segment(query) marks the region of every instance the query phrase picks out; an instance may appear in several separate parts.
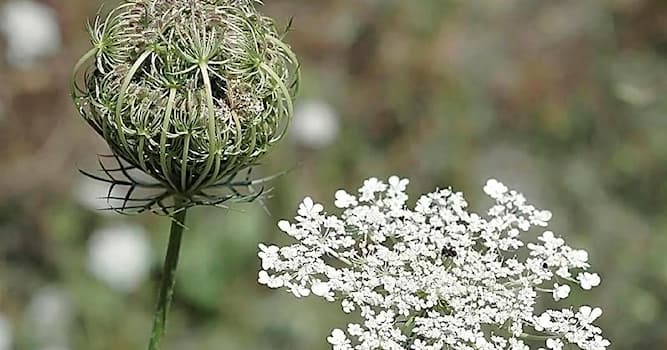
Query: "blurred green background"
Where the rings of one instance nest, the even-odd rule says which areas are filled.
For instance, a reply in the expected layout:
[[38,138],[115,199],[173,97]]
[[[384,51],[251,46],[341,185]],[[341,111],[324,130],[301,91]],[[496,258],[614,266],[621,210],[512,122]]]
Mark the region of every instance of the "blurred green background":
[[[267,0],[263,10],[282,24],[295,19],[288,40],[301,59],[304,80],[293,128],[287,140],[268,156],[258,173],[268,175],[287,169],[293,170],[272,183],[272,197],[259,204],[236,206],[227,211],[201,208],[192,211],[184,243],[166,349],[275,349],[304,350],[327,349],[326,334],[348,322],[338,307],[316,299],[296,300],[283,292],[269,290],[257,284],[257,242],[286,242],[274,225],[279,219],[293,217],[298,201],[308,194],[329,205],[337,188],[355,189],[365,177],[397,174],[410,178],[413,201],[419,193],[450,185],[465,192],[476,210],[490,204],[481,197],[481,186],[492,176],[524,192],[529,199],[554,212],[553,227],[575,245],[589,250],[593,266],[603,277],[601,288],[576,295],[570,301],[603,306],[601,324],[614,349],[667,349],[667,12],[666,0],[485,0]],[[95,170],[96,154],[106,152],[102,142],[77,115],[67,95],[70,68],[88,46],[84,22],[93,16],[102,2],[85,0],[0,0],[0,350],[140,349],[146,346],[169,219],[147,215],[128,217],[95,210],[104,206],[105,188],[77,174],[77,168]]]

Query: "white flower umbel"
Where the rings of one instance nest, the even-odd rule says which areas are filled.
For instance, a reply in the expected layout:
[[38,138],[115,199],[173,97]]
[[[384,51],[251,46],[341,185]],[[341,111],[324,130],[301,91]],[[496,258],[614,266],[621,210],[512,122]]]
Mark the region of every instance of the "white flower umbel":
[[314,149],[321,149],[331,144],[335,141],[339,131],[339,118],[337,113],[333,107],[326,102],[315,100],[311,100],[297,105],[295,111],[294,120],[290,128],[290,135],[300,144],[306,147]]
[[0,32],[3,32],[8,45],[6,54],[8,62],[14,66],[24,67],[34,65],[37,60],[54,52],[60,47],[61,40],[60,31],[55,12],[49,7],[40,2],[25,0],[11,0],[0,6]]
[[31,337],[34,345],[38,344],[43,347],[48,345],[53,346],[58,345],[63,346],[69,343],[70,328],[74,319],[74,312],[71,297],[67,291],[54,286],[49,286],[38,289],[33,295],[31,300],[27,306],[25,311],[26,320],[31,330]]
[[599,275],[583,272],[589,267],[587,252],[568,247],[563,239],[549,230],[536,238],[526,232],[532,227],[546,227],[551,213],[528,204],[524,196],[492,179],[483,189],[495,202],[485,216],[470,212],[462,194],[448,189],[435,191],[419,198],[414,208],[406,207],[408,180],[391,177],[386,183],[374,178],[365,181],[357,196],[341,190],[335,196],[335,205],[345,211],[339,216],[325,214],[323,206],[305,198],[293,222],[280,221],[279,228],[298,242],[284,247],[260,245],[262,265],[258,281],[272,288],[284,288],[297,297],[316,295],[330,301],[340,301],[344,312],[359,311],[364,320],[362,324],[349,324],[345,330],[335,329],[327,339],[335,350],[373,350],[499,349],[526,350],[533,346],[550,349],[560,349],[567,345],[587,350],[602,350],[611,344],[593,323],[601,314],[601,309],[586,306],[540,311],[535,309],[539,297],[561,301],[569,296],[572,287],[592,288],[600,284]]
[[146,278],[150,270],[151,253],[150,244],[145,231],[142,227],[133,225],[119,225],[100,229],[93,234],[89,241],[88,264],[89,270],[99,279],[115,290],[122,292],[130,292],[136,289]]

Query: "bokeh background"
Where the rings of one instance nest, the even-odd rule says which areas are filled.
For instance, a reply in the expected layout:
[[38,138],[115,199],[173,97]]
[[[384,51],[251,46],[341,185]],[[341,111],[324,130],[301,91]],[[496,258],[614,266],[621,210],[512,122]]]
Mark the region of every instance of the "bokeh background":
[[[166,349],[268,349],[303,350],[328,349],[325,339],[331,328],[347,324],[338,307],[316,299],[296,300],[282,292],[258,286],[257,242],[286,242],[275,227],[276,220],[293,216],[298,201],[308,194],[328,204],[339,187],[354,190],[365,177],[397,174],[410,178],[412,196],[446,185],[466,192],[474,208],[482,210],[489,204],[480,194],[486,178],[495,177],[524,192],[534,202],[554,212],[553,227],[576,246],[588,249],[594,266],[603,276],[602,286],[590,292],[576,294],[571,302],[598,304],[605,310],[600,323],[616,349],[667,349],[667,12],[667,2],[660,0],[482,0],[266,0],[263,11],[285,24],[295,18],[288,40],[302,61],[304,81],[294,123],[288,139],[271,154],[257,173],[267,175],[291,168],[291,172],[272,182],[272,197],[259,203],[222,210],[201,208],[193,210],[184,243]],[[106,153],[104,144],[78,117],[67,95],[70,68],[89,45],[83,23],[93,16],[102,2],[86,0],[0,0],[0,350],[142,349],[146,344],[169,220],[148,215],[126,217],[95,209],[104,207],[105,187],[76,173],[78,168],[95,170],[96,153]]]

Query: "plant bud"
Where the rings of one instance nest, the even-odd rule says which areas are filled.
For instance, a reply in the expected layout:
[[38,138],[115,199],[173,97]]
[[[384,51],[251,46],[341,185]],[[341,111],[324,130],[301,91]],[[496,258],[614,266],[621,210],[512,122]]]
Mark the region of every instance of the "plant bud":
[[[254,6],[260,1],[244,0],[126,0],[104,17],[99,17],[89,27],[93,47],[76,65],[72,82],[72,96],[80,114],[105,140],[121,166],[116,169],[103,169],[113,185],[141,186],[142,182],[129,175],[129,169],[150,175],[165,192],[159,198],[178,197],[193,205],[220,202],[231,197],[217,197],[206,190],[232,186],[232,182],[238,173],[251,167],[283,136],[293,112],[293,99],[299,80],[297,59],[271,19],[260,14]],[[112,176],[114,170],[123,172],[125,179],[121,181]],[[76,83],[84,80],[83,87]]]

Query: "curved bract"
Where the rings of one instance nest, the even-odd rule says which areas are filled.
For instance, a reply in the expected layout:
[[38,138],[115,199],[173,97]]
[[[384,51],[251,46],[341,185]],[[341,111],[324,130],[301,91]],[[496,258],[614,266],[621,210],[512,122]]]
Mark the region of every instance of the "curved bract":
[[[298,61],[271,19],[260,14],[255,7],[258,1],[246,0],[127,0],[103,17],[99,17],[89,27],[93,47],[76,65],[72,82],[72,96],[82,116],[106,141],[117,159],[126,180],[118,180],[105,169],[112,184],[141,185],[139,181],[127,180],[130,168],[149,174],[165,191],[158,200],[175,195],[190,203],[214,203],[229,197],[218,198],[205,191],[230,185],[239,172],[254,165],[284,134],[293,110],[292,100],[298,85]],[[85,83],[79,87],[77,80]]]

